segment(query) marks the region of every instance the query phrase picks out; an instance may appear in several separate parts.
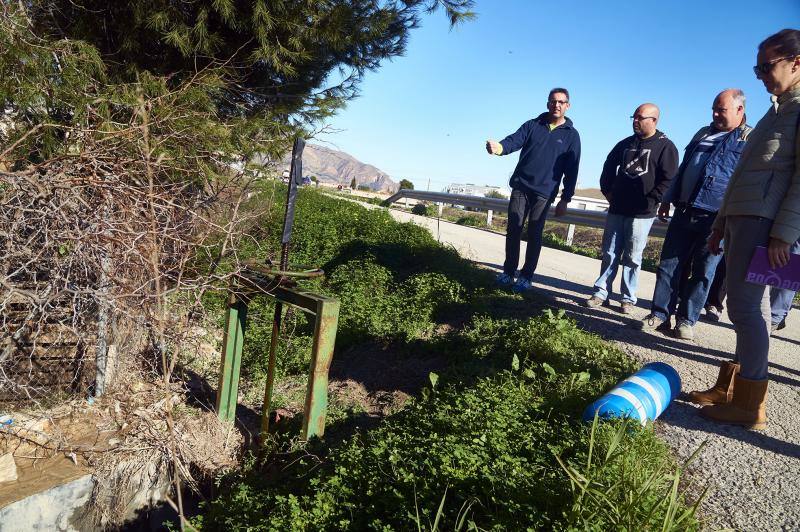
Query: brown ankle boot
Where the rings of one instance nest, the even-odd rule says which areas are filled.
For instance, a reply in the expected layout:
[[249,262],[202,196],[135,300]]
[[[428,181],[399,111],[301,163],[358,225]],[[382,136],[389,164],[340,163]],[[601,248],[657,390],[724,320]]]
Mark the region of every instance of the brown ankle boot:
[[757,430],[765,430],[767,420],[765,410],[767,395],[768,380],[752,380],[746,379],[737,374],[734,378],[734,388],[733,397],[731,403],[705,406],[700,411],[700,416],[724,424],[738,425]]
[[699,405],[722,404],[726,404],[730,402],[733,396],[734,384],[734,375],[738,374],[740,367],[738,363],[727,362],[723,362],[718,375],[715,385],[710,389],[703,391],[691,391],[688,395],[691,402]]

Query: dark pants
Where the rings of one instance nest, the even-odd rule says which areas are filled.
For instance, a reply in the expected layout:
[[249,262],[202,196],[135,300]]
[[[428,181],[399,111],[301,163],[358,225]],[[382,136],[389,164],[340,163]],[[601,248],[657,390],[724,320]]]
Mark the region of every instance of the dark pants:
[[519,264],[520,244],[523,227],[527,219],[528,224],[527,237],[527,246],[524,265],[520,273],[521,277],[531,279],[538,263],[542,242],[542,233],[551,202],[548,198],[544,198],[531,193],[527,193],[514,189],[511,194],[508,211],[508,219],[506,239],[506,257],[503,269],[504,273],[513,276]]
[[[717,214],[689,208],[685,210],[676,210],[667,230],[661,254],[653,297],[651,312],[665,321],[669,315],[676,313],[679,320],[688,321],[692,326],[697,321],[704,306],[712,283],[716,268],[721,256],[712,254],[707,250],[706,242]],[[680,294],[680,282],[683,271],[687,268],[691,268],[684,292]]]

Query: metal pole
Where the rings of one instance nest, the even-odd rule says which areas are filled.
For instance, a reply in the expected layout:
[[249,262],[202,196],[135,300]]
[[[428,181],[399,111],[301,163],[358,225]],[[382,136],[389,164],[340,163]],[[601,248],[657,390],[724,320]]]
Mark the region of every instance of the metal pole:
[[[293,148],[291,168],[287,196],[283,230],[280,266],[281,271],[288,271],[288,260],[298,183],[302,181],[302,154],[305,144],[304,139],[296,138]],[[269,429],[269,418],[275,373],[276,355],[279,335],[281,328],[282,310],[283,304],[276,302],[273,320],[273,325],[269,351],[267,379],[265,389],[262,416],[262,435],[266,435]]]
[[575,228],[575,224],[569,224],[568,227],[566,239],[566,244],[568,245],[572,245]]
[[263,407],[261,429],[262,437],[268,433],[269,427],[269,415],[271,408],[271,404],[275,373],[276,355],[281,326],[282,310],[283,303],[276,301],[275,306],[269,352],[267,379],[263,403]]
[[338,324],[339,300],[323,300],[318,303],[316,314],[315,329],[307,390],[305,402],[302,438],[306,441],[312,437],[322,437],[324,433],[327,404],[328,375],[333,355]]
[[[109,272],[112,265],[107,243],[104,242],[100,264],[98,295],[98,330],[96,360],[96,371],[94,395],[98,397],[102,396],[110,379],[108,350],[109,352],[109,342],[108,333],[110,317],[109,286]],[[109,216],[109,208],[106,204],[103,208],[103,221],[108,224]],[[104,236],[110,236],[110,231],[107,226],[103,231]]]
[[232,422],[235,418],[236,407],[238,402],[238,388],[245,330],[246,324],[247,302],[232,293],[229,298],[223,341],[222,356],[220,366],[216,406],[219,419]]

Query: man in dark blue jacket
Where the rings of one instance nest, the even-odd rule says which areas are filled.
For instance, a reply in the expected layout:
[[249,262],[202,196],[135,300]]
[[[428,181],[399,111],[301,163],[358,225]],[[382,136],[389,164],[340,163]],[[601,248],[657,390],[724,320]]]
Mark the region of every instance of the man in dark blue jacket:
[[[712,123],[698,131],[686,148],[683,160],[678,172],[659,209],[659,217],[663,219],[668,216],[671,202],[676,208],[667,230],[661,254],[650,314],[643,319],[641,326],[646,330],[669,328],[669,317],[676,313],[677,323],[674,333],[678,338],[693,339],[693,328],[703,308],[721,255],[712,255],[705,244],[727,188],[729,179],[738,161],[751,128],[747,126],[744,113],[745,97],[740,89],[728,89],[716,96],[712,108]],[[690,275],[682,293],[679,288],[682,270],[691,267]]]
[[[509,183],[512,190],[509,204],[506,243],[506,256],[502,273],[498,275],[497,282],[504,286],[512,286],[513,291],[522,292],[531,288],[533,274],[538,263],[542,242],[542,233],[549,208],[557,194],[559,185],[563,175],[564,185],[560,200],[556,207],[555,216],[563,216],[573,195],[577,180],[580,155],[580,138],[570,119],[564,115],[570,106],[568,90],[556,87],[550,91],[547,103],[548,111],[526,122],[515,132],[499,142],[487,140],[486,147],[488,154],[507,155],[521,149],[520,157]],[[528,235],[525,262],[515,283],[514,278],[519,261],[521,235],[526,218],[528,222]]]

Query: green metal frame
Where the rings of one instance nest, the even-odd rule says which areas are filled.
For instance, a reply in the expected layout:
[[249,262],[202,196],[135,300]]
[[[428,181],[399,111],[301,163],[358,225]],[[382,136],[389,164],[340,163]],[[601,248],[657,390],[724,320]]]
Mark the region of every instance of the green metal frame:
[[246,325],[247,305],[246,301],[234,293],[229,297],[224,330],[221,362],[219,374],[219,381],[217,390],[216,409],[220,419],[230,421],[234,420],[238,398],[238,387],[240,376],[241,357],[243,349],[244,333]]
[[[322,437],[324,433],[327,404],[328,375],[333,354],[338,325],[340,303],[337,299],[310,292],[284,287],[270,288],[269,293],[260,292],[246,295],[232,294],[229,300],[224,333],[216,407],[220,419],[231,422],[235,419],[242,354],[245,334],[248,299],[261,294],[274,300],[279,304],[287,304],[315,316],[315,323],[308,383],[306,393],[302,434],[304,441],[314,437]],[[272,382],[268,382],[265,391],[265,398],[262,416],[262,434],[269,430],[269,416],[272,393]]]

